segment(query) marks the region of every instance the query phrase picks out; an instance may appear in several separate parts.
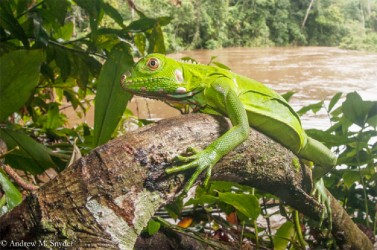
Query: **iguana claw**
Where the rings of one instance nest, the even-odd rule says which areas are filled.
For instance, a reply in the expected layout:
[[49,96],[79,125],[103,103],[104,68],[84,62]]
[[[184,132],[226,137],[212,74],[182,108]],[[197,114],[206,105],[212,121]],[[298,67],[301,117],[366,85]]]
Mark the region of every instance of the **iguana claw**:
[[[194,159],[195,161],[196,156],[200,151],[199,149],[192,147],[188,147],[185,154],[187,154],[190,156],[186,156],[178,155],[173,158],[173,162],[177,162],[180,163],[184,162],[184,163],[193,161]],[[166,172],[167,172],[171,169],[167,169]],[[173,173],[172,171],[171,173]]]
[[217,162],[215,154],[209,150],[204,150],[200,151],[196,149],[192,148],[188,148],[187,151],[193,153],[193,155],[187,156],[181,156],[183,155],[176,156],[174,160],[185,163],[184,165],[173,167],[165,170],[167,174],[175,173],[184,171],[192,168],[196,168],[195,172],[192,175],[185,186],[183,192],[185,195],[193,185],[200,174],[207,168],[206,176],[203,185],[206,187],[208,183],[211,176],[212,169],[216,162]]

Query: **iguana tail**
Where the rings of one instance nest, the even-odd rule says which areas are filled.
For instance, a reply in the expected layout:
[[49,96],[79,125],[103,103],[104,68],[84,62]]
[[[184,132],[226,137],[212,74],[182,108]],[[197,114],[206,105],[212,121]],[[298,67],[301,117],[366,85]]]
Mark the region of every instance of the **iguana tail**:
[[337,160],[336,155],[332,152],[324,145],[318,141],[312,138],[308,137],[306,145],[300,150],[299,155],[305,159],[314,162],[315,166],[316,166],[313,170],[313,178],[318,179],[330,172],[332,168],[336,166]]

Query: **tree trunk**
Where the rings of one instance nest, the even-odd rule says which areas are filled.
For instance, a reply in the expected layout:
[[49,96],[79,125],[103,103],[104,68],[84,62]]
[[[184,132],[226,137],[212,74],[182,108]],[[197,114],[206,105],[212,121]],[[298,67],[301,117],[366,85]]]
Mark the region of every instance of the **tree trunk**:
[[306,12],[304,19],[302,23],[301,28],[302,29],[304,28],[308,17],[311,9],[314,2],[314,0],[311,0]]
[[[85,248],[132,249],[138,236],[156,210],[160,207],[172,201],[185,182],[190,176],[190,172],[177,175],[165,175],[164,169],[173,165],[172,160],[175,155],[185,152],[188,146],[203,148],[230,128],[226,118],[199,114],[194,114],[166,120],[147,126],[116,139],[94,150],[87,156],[80,159],[61,173],[54,179],[24,199],[20,205],[0,218],[0,230],[1,240],[7,244],[24,242],[33,243],[40,247],[58,248],[62,246],[73,249]],[[285,148],[262,134],[252,130],[249,139],[222,159],[213,170],[212,180],[228,180],[255,187],[278,196],[288,204],[312,219],[319,219],[323,207],[306,193],[311,189],[310,172],[305,167],[301,168],[292,162],[298,162],[298,158]],[[372,244],[353,222],[334,198],[330,195],[333,215],[333,233],[342,249],[372,249]]]

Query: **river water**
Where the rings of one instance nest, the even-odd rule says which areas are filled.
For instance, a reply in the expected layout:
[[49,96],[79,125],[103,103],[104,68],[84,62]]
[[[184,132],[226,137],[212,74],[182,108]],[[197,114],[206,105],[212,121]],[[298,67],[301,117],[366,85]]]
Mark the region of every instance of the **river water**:
[[[177,59],[186,56],[191,57],[204,64],[208,63],[212,56],[217,56],[215,60],[228,66],[233,71],[259,81],[265,84],[281,94],[291,91],[296,92],[289,103],[297,110],[306,105],[323,100],[327,103],[335,93],[340,92],[346,93],[357,91],[364,100],[377,100],[377,53],[345,50],[331,47],[294,47],[292,48],[227,48],[215,50],[200,50],[190,51],[169,55]],[[140,118],[160,119],[179,115],[179,112],[161,102],[135,98],[129,106],[133,113]],[[330,126],[326,113],[322,111],[315,115],[310,113],[301,118],[304,128],[319,128],[324,129]]]

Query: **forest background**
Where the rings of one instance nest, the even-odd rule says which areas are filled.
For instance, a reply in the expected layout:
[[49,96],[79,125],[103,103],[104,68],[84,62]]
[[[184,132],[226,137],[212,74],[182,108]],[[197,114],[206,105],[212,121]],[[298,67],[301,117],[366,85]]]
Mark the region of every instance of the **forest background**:
[[[167,49],[170,52],[188,49],[206,48],[211,49],[222,47],[249,46],[338,46],[349,49],[358,49],[377,50],[377,0],[271,0],[165,0],[149,1],[145,0],[133,1],[148,17],[155,17],[168,16],[172,18],[171,22],[163,28]],[[129,10],[129,6],[120,1],[110,0],[109,2],[120,11],[125,18],[132,19],[132,14]]]

